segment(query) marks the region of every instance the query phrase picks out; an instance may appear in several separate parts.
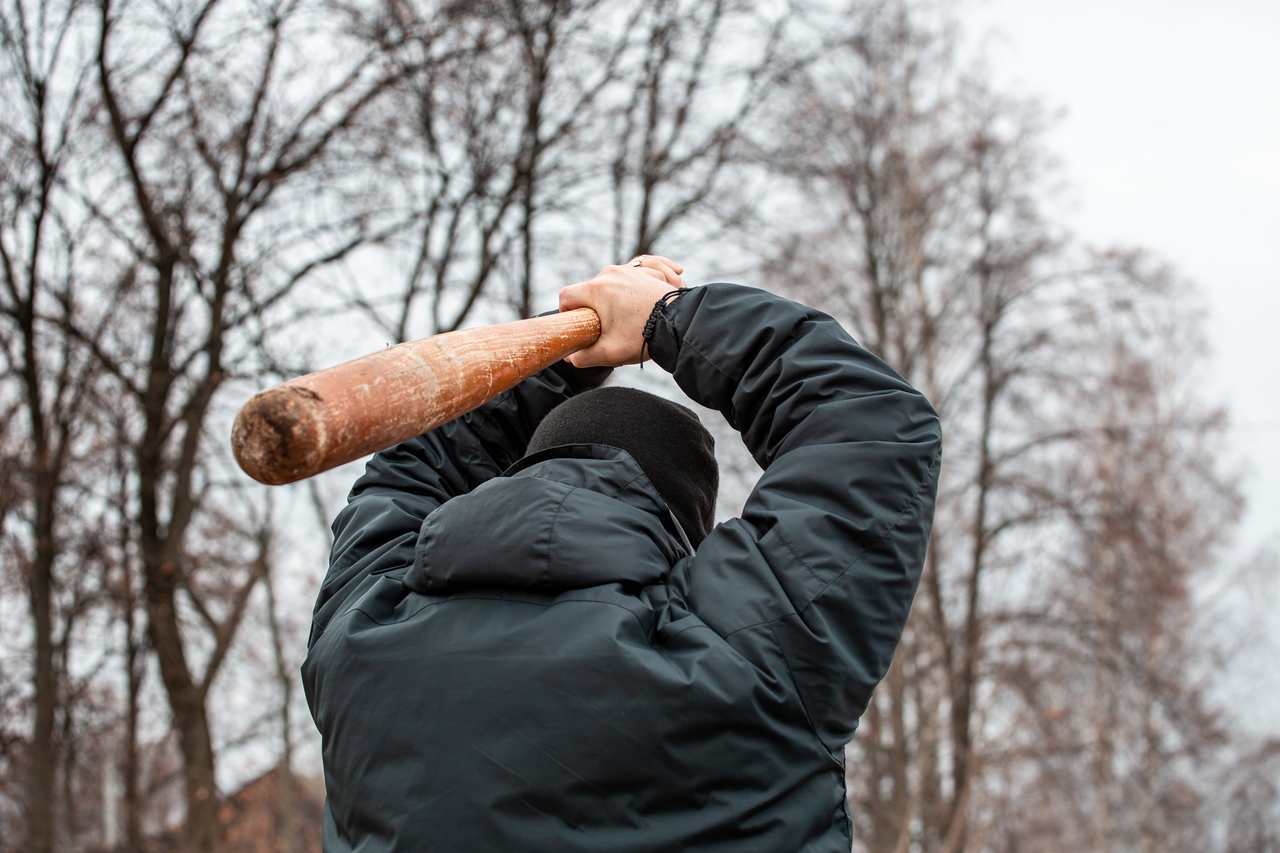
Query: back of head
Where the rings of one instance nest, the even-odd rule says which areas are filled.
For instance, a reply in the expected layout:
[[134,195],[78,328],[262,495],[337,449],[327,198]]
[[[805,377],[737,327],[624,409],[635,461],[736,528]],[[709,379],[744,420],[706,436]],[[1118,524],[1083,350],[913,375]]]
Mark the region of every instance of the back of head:
[[529,443],[527,454],[562,445],[598,444],[621,448],[635,459],[683,527],[693,545],[697,546],[713,527],[719,473],[714,454],[714,439],[690,409],[660,397],[633,388],[607,387],[580,394],[557,406],[540,424]]

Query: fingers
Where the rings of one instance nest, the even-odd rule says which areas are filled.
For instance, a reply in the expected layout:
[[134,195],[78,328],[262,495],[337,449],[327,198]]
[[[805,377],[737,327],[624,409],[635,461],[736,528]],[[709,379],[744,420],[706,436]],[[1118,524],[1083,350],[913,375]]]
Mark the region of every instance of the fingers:
[[564,312],[583,307],[592,307],[589,290],[592,282],[583,282],[566,286],[559,292],[559,311]]
[[659,277],[674,287],[684,286],[682,280],[683,268],[680,264],[662,256],[646,255],[640,255],[630,261],[628,265],[645,270],[649,274]]
[[596,343],[565,359],[575,367],[613,366],[638,363],[643,355],[643,328],[657,300],[672,289],[684,286],[680,277],[684,267],[666,258],[646,255],[634,259],[627,264],[607,266],[591,280],[567,286],[560,291],[560,311],[567,311],[582,307],[589,307],[596,311],[601,320],[601,334]]
[[559,294],[559,310],[563,312],[581,307],[599,308],[595,303],[600,299],[600,288],[606,282],[625,281],[629,279],[636,281],[636,276],[642,274],[676,288],[685,286],[682,279],[683,265],[662,256],[640,255],[625,264],[607,266],[593,279],[564,287]]
[[658,265],[670,268],[678,275],[683,275],[684,268],[678,263],[664,256],[646,255],[640,255],[630,261],[634,265],[638,260],[641,267],[646,267],[650,265]]

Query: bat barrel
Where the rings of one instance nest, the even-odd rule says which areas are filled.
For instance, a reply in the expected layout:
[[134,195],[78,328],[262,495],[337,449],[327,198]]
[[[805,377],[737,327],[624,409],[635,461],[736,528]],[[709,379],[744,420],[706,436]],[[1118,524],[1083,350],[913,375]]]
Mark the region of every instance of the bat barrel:
[[230,437],[235,458],[245,473],[261,483],[275,485],[295,482],[397,444],[465,414],[533,374],[594,343],[601,331],[596,313],[586,308],[544,317],[448,333],[395,346],[279,385],[255,394],[237,414]]

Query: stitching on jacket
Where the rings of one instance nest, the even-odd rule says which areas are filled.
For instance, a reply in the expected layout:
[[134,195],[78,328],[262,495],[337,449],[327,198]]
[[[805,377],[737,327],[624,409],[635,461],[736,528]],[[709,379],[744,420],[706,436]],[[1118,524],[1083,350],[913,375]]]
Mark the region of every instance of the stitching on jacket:
[[[740,382],[741,377],[736,377],[722,368],[708,357],[697,345],[689,340],[687,336],[683,337],[677,333],[674,323],[671,319],[666,310],[663,310],[662,315],[668,326],[676,345],[676,358],[678,362],[681,351],[687,346],[700,358],[715,371],[735,385]],[[729,407],[733,414],[732,422],[736,425],[740,420],[737,410],[732,401],[732,394],[730,394]],[[674,299],[667,307],[681,301],[678,299]],[[681,296],[686,291],[681,290]]]
[[799,615],[799,611],[792,609],[792,610],[780,616],[774,618],[768,619],[742,626],[724,635],[726,641],[731,637],[740,632],[763,626],[770,626],[789,617]]
[[708,357],[704,352],[700,350],[696,344],[686,338],[685,340],[679,342],[680,348],[689,347],[709,365],[724,377],[732,382],[740,382],[741,377],[736,377],[726,371]]
[[903,518],[910,509],[917,505],[930,476],[939,467],[941,459],[941,448],[939,447],[930,466],[910,497],[882,534],[867,546],[859,549],[831,580],[822,587],[798,612],[802,614],[832,585],[847,573],[852,566],[882,542],[901,522]]
[[[736,383],[740,379],[727,372],[709,358],[693,343],[689,339],[678,334],[674,323],[666,310],[680,300],[676,298],[663,307],[662,316],[666,322],[676,346],[676,355],[678,360],[680,351],[686,346],[690,347],[699,357],[724,377]],[[691,292],[693,288],[686,288],[675,292],[682,296],[687,292]]]
[[[735,376],[723,369],[698,348],[696,344],[686,339],[682,341],[677,339],[680,348],[687,345],[705,362],[721,375],[736,385],[741,383],[742,376]],[[782,346],[776,355],[777,359],[790,351],[801,338],[800,329],[816,319],[806,315],[797,326],[793,327],[784,346]],[[738,411],[732,400],[732,394],[730,394],[730,408],[734,416],[733,420],[736,425],[740,420]]]
[[[741,382],[741,377],[735,377],[726,371],[713,361],[693,343],[686,339],[682,341],[677,340],[678,345],[677,358],[680,350],[687,346],[708,365],[723,377],[736,385]],[[729,398],[729,408],[732,414],[731,425],[737,430],[737,424],[741,423],[741,418],[730,393]]]
[[[629,487],[633,484],[642,479],[647,479],[646,475],[642,472],[630,480],[620,485],[617,489],[612,492],[605,494],[605,496],[616,500],[618,494]],[[656,491],[656,486],[654,490]]]
[[[688,625],[675,632],[668,635],[668,639],[672,640],[691,630],[704,629],[712,632],[715,636],[719,637],[712,627],[701,621],[699,616],[699,623]],[[726,637],[720,637],[721,641],[727,639]]]
[[814,723],[801,688],[790,665],[785,649],[778,637],[772,621],[767,627],[786,669],[787,674],[791,682],[795,694],[799,701],[807,723],[811,731],[819,740],[825,744]]
[[555,532],[558,516],[568,498],[577,488],[570,486],[557,505],[548,526],[548,537],[546,567],[540,580],[549,581],[551,574],[552,543]]
[[[613,492],[597,492],[593,489],[588,488],[587,490],[606,497],[616,499],[618,494],[636,482],[642,479],[647,480],[647,475],[642,471],[627,482],[620,484]],[[527,474],[527,476],[549,482],[567,486],[571,489],[577,489],[581,487],[572,486],[560,479],[540,472],[535,472]],[[653,486],[653,491],[657,492],[656,486]]]
[[859,549],[858,553],[845,564],[838,573],[817,592],[803,607],[777,617],[742,626],[724,635],[725,640],[739,632],[762,626],[770,626],[794,615],[802,615],[823,592],[842,577],[865,553],[884,539],[898,524],[907,511],[918,502],[919,497],[932,472],[937,468],[941,458],[941,450],[939,450],[925,476],[918,485],[906,504],[895,518],[893,523],[870,546]]
[[[815,569],[806,562],[800,555],[792,544],[783,533],[779,525],[776,525],[770,529],[769,533],[773,533],[783,544],[797,562],[803,566],[815,583],[822,587],[823,581],[818,575]],[[765,536],[770,535],[766,532]]]

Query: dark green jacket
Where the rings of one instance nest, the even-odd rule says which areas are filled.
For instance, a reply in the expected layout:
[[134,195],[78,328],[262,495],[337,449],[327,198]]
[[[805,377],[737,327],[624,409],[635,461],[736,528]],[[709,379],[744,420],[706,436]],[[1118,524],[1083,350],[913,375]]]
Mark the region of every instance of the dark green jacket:
[[303,683],[323,744],[327,788],[326,851],[849,851],[842,750],[890,662],[918,582],[932,518],[940,457],[940,425],[928,402],[826,315],[761,291],[718,283],[688,291],[668,305],[652,333],[649,352],[693,400],[722,412],[765,470],[741,517],[717,526],[693,556],[684,552],[664,503],[629,454],[604,446],[574,446],[520,459],[537,422],[581,380],[567,364],[543,373],[469,415],[373,458],[336,522],[331,566],[317,603]]

